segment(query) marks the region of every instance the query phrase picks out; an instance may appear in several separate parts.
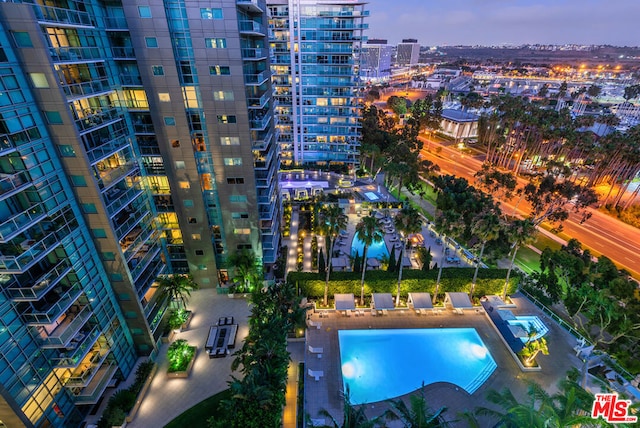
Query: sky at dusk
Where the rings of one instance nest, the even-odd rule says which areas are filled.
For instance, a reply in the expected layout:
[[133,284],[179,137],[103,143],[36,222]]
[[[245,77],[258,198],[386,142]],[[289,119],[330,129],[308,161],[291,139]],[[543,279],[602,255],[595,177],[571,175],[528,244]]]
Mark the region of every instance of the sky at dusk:
[[367,0],[370,12],[369,29],[365,34],[370,38],[388,39],[389,44],[395,45],[404,38],[415,38],[423,46],[444,45],[547,44],[608,44],[622,46],[640,46],[640,0]]

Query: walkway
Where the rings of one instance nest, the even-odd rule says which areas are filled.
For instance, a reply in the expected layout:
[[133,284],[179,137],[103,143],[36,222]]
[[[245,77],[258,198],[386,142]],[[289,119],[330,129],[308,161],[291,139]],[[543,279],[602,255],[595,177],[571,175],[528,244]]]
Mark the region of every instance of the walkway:
[[168,344],[162,345],[159,351],[157,362],[159,366],[149,390],[145,396],[136,418],[126,426],[133,428],[162,427],[179,415],[201,401],[228,388],[227,382],[231,379],[231,356],[210,360],[204,348],[210,326],[216,323],[220,316],[233,316],[235,322],[239,325],[236,342],[236,349],[240,348],[248,332],[248,319],[250,308],[245,299],[232,299],[225,295],[218,295],[215,289],[200,289],[192,293],[188,306],[194,313],[188,330],[178,334],[175,339],[186,339],[190,344],[198,346],[196,360],[189,377],[185,379],[169,379],[166,375],[168,364],[166,356]]

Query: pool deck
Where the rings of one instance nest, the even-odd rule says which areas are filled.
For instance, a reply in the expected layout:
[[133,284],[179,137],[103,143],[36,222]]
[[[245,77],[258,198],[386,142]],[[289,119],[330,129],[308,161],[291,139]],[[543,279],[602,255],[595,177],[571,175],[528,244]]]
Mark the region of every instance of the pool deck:
[[[447,405],[446,418],[453,420],[460,411],[472,410],[477,406],[491,406],[484,398],[490,389],[501,390],[508,387],[517,399],[526,397],[526,386],[525,379],[534,380],[552,393],[557,391],[557,383],[571,367],[581,368],[582,361],[576,357],[572,348],[577,344],[573,337],[545,315],[519,293],[512,297],[518,307],[511,309],[515,315],[537,315],[550,328],[546,336],[549,346],[549,356],[539,355],[537,360],[542,368],[540,372],[524,373],[520,370],[485,312],[468,311],[463,315],[454,314],[451,310],[445,310],[439,315],[417,315],[409,309],[392,310],[383,316],[372,316],[368,310],[364,316],[346,316],[332,311],[328,317],[320,318],[317,312],[311,319],[315,325],[321,323],[320,328],[312,327],[307,330],[305,353],[305,410],[312,419],[323,419],[317,415],[320,409],[327,409],[338,421],[342,420],[342,380],[340,370],[341,366],[337,331],[343,329],[441,328],[457,328],[470,327],[475,328],[496,362],[498,367],[483,385],[471,395],[453,384],[437,383],[426,386],[425,391],[429,406],[434,409]],[[381,414],[388,406],[383,402],[367,404],[367,414],[372,417]],[[322,358],[309,351],[309,347],[323,349]],[[318,380],[308,374],[308,370],[324,372]],[[453,427],[467,426],[462,421]]]

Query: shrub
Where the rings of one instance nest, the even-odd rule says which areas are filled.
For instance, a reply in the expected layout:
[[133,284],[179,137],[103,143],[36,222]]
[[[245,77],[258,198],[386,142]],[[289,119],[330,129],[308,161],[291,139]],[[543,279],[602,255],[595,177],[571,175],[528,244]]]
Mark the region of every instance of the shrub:
[[168,372],[171,373],[186,370],[189,364],[194,357],[196,348],[189,345],[187,341],[183,339],[178,339],[169,346],[167,353],[169,362]]
[[118,407],[122,409],[125,413],[130,411],[134,407],[137,396],[136,393],[128,389],[121,389],[116,392],[110,399],[108,404],[114,407]]
[[111,408],[107,407],[107,408],[100,419],[97,424],[98,428],[110,428],[114,426],[119,426],[123,424],[125,420],[126,415],[122,408],[116,407]]

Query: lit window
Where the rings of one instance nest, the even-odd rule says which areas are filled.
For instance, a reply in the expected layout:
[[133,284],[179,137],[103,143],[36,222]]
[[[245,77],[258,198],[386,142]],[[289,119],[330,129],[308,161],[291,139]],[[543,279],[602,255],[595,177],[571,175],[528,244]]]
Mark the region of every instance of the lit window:
[[182,189],[190,189],[190,183],[187,181],[179,181],[179,188]]
[[230,75],[230,67],[228,66],[221,66],[217,65],[215,66],[210,66],[209,68],[211,76],[212,75]]
[[247,235],[251,233],[251,229],[249,228],[234,228],[234,234],[237,235]]
[[201,240],[201,235],[199,234],[192,234],[191,237],[192,240]]
[[217,117],[218,123],[225,124],[235,124],[236,122],[236,116],[234,115],[218,115]]
[[164,122],[166,126],[174,126],[176,125],[175,118],[173,117],[164,117]]
[[242,158],[224,158],[224,165],[227,166],[238,166],[242,165]]
[[223,12],[221,8],[201,8],[200,11],[202,20],[203,19],[212,19],[219,20],[223,19]]
[[158,46],[157,38],[155,37],[145,37],[145,41],[147,49],[148,48],[157,48]]
[[224,137],[220,137],[220,139],[221,145],[225,146],[234,145],[240,145],[240,142],[239,137],[222,136]]
[[222,49],[227,47],[226,39],[224,38],[205,38],[205,46],[208,48],[213,48]]
[[234,95],[232,91],[215,91],[213,92],[214,98],[214,100],[221,101],[233,101],[234,99]]
[[49,86],[48,82],[44,73],[29,73],[30,76],[33,84],[35,88],[49,88]]
[[139,17],[142,18],[152,18],[152,16],[151,11],[149,6],[138,6]]
[[164,102],[169,102],[171,101],[170,94],[168,93],[158,93],[159,101]]
[[185,162],[183,161],[175,161],[175,165],[176,169],[185,169]]

